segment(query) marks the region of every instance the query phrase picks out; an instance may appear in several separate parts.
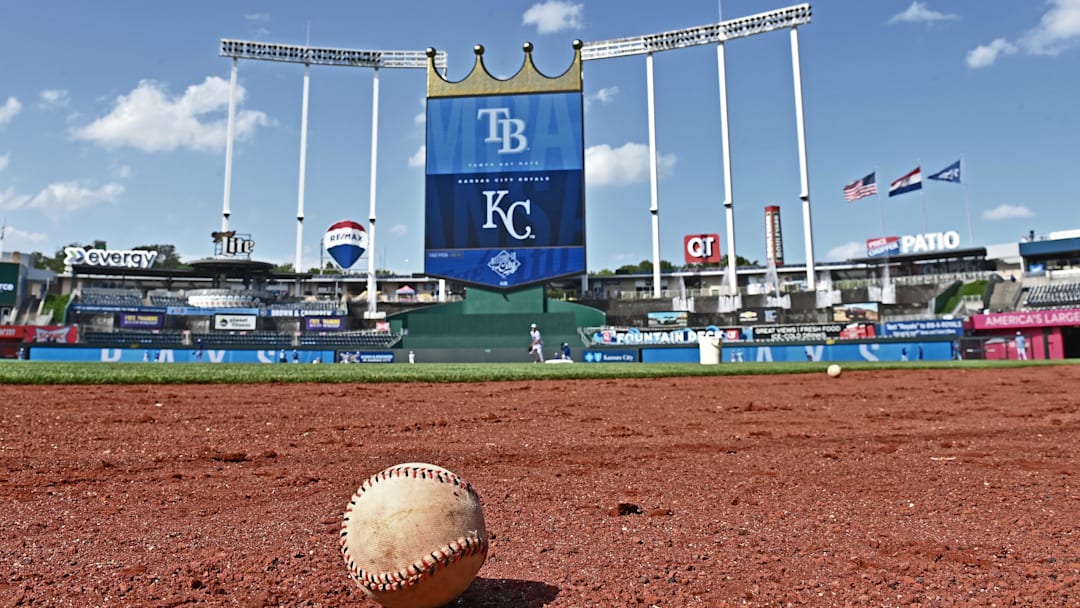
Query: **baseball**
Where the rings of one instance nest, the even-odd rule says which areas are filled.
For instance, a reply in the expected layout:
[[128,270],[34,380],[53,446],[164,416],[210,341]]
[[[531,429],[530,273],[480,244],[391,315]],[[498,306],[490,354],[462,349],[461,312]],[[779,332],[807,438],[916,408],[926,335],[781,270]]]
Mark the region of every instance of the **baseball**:
[[830,364],[827,369],[827,374],[831,377],[838,377],[842,374],[842,369],[839,365],[835,364]]
[[350,575],[366,594],[387,608],[434,608],[449,603],[469,586],[486,559],[488,540],[479,497],[472,487],[457,475],[439,466],[422,463],[404,463],[385,469],[366,480],[355,493],[345,511],[340,538],[341,549]]

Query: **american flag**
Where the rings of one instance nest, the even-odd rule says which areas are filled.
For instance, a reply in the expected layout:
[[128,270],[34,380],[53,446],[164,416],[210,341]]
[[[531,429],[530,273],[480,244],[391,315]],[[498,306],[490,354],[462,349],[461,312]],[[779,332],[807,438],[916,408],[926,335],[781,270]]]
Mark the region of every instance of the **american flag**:
[[877,189],[875,175],[876,171],[842,188],[846,202],[851,202],[859,199],[877,194]]

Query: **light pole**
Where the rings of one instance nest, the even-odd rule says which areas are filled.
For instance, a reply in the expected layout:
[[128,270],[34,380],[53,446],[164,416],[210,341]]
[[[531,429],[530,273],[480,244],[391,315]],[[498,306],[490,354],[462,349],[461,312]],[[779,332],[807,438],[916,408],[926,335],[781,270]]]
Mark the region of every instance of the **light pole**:
[[808,182],[805,157],[805,135],[803,130],[801,84],[798,68],[798,54],[796,26],[810,23],[811,8],[808,3],[702,26],[647,35],[584,43],[582,50],[582,61],[646,54],[647,83],[649,107],[650,160],[652,234],[653,242],[653,288],[655,298],[660,298],[659,209],[656,165],[658,161],[655,140],[655,112],[653,106],[653,53],[710,44],[718,44],[718,67],[720,82],[721,125],[724,162],[725,208],[727,219],[728,249],[728,279],[732,294],[736,293],[736,258],[734,240],[734,220],[731,172],[728,135],[726,71],[724,63],[724,43],[730,40],[790,28],[792,33],[792,55],[795,72],[798,135],[800,144],[800,161],[803,192],[799,195],[803,201],[807,251],[807,275],[812,278],[814,264],[810,231]]
[[[309,75],[310,65],[322,65],[373,69],[372,144],[371,160],[368,265],[367,283],[368,295],[367,319],[376,317],[376,281],[373,249],[375,241],[378,102],[379,89],[378,80],[378,68],[428,69],[427,51],[367,50],[317,47],[226,39],[220,41],[220,56],[232,57],[233,63],[230,85],[230,106],[227,131],[225,190],[223,208],[223,229],[227,229],[230,213],[232,145],[234,136],[235,100],[237,81],[237,63],[239,59],[297,63],[305,65],[301,126],[301,138],[296,247],[294,270],[299,274],[302,269],[302,227],[304,216],[304,203]],[[434,57],[436,67],[445,70],[448,56],[441,50]]]

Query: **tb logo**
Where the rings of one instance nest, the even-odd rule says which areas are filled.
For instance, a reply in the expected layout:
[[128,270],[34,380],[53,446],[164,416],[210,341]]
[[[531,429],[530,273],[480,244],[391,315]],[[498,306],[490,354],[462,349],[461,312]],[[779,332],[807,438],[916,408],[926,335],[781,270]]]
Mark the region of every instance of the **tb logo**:
[[525,125],[525,120],[517,118],[511,118],[509,108],[487,108],[477,110],[477,120],[487,120],[487,135],[484,140],[485,143],[501,143],[498,153],[503,154],[519,153],[524,151],[528,144],[528,138],[524,135]]
[[514,219],[515,214],[520,208],[526,216],[531,216],[531,200],[511,202],[505,209],[500,205],[509,192],[508,190],[499,190],[497,191],[483,191],[486,201],[486,221],[481,227],[485,229],[497,228],[499,227],[495,222],[496,215],[501,221],[502,225],[510,236],[518,240],[523,240],[536,237],[533,236],[532,226],[526,226],[523,232],[517,232]]

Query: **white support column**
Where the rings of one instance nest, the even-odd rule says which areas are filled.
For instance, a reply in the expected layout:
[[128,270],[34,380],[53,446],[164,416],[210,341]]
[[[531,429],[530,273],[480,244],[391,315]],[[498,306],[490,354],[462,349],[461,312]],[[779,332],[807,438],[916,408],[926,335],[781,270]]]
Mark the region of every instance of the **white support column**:
[[800,199],[802,200],[806,265],[806,275],[807,289],[813,292],[816,288],[815,279],[815,268],[809,188],[808,165],[802,94],[802,87],[797,27],[792,26],[790,35],[795,99],[795,104],[801,183]]
[[737,260],[735,244],[735,237],[733,197],[732,172],[728,115],[725,48],[724,42],[720,42],[717,47],[720,104],[721,136],[724,182],[724,205],[726,220],[726,230],[728,257],[727,264],[728,271],[727,276],[730,295],[737,295]]
[[376,191],[378,134],[379,86],[379,69],[375,66],[373,73],[372,127],[371,144],[370,175],[370,202],[368,236],[368,265],[367,288],[368,296],[367,309],[368,313],[375,313],[377,309],[377,292],[375,258],[374,254],[376,242]]
[[650,208],[652,228],[653,284],[653,297],[658,299],[661,295],[661,282],[659,230],[658,189],[658,161],[656,133],[653,54],[649,52],[646,56],[647,81],[648,119],[650,163]]
[[[303,272],[302,263],[302,245],[305,193],[306,167],[306,156],[308,121],[310,65],[305,62],[305,67],[303,83],[299,170],[298,199],[295,258],[294,265],[294,272],[299,273]],[[295,296],[301,296],[301,280],[297,278],[295,289]]]
[[233,148],[235,133],[235,116],[237,91],[238,59],[233,57],[231,70],[229,103],[228,110],[225,167],[225,178],[223,202],[222,232],[228,231],[231,212],[231,189]]

